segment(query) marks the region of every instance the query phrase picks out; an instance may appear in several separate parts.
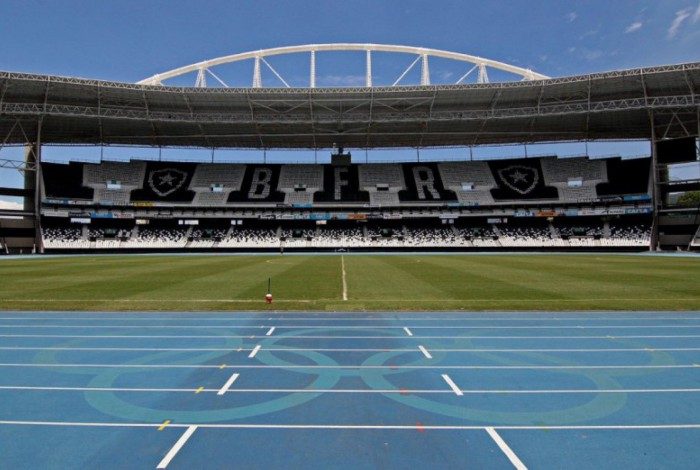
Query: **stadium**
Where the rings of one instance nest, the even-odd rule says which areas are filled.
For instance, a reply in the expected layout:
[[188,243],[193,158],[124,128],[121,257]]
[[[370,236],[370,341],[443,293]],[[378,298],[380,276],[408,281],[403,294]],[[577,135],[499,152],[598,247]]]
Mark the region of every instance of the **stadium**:
[[[573,457],[581,469],[619,466],[693,468],[698,433],[700,268],[700,178],[678,175],[677,167],[697,163],[700,153],[700,61],[552,78],[525,67],[462,52],[395,44],[335,42],[258,49],[199,61],[132,82],[0,71],[0,138],[24,158],[0,158],[0,169],[22,174],[22,187],[0,186],[0,196],[22,199],[21,207],[0,208],[0,452],[14,468],[180,468],[398,468],[406,466],[504,468],[565,468]],[[325,86],[317,69],[325,53],[351,53],[361,58],[360,81],[350,86]],[[592,155],[589,145],[624,142],[649,144],[642,155]],[[408,59],[392,83],[378,83],[379,60],[393,54]],[[249,86],[229,86],[225,68],[241,66],[252,76]],[[291,80],[279,66],[285,56],[302,57],[303,70]],[[45,157],[58,148],[64,153],[88,148],[101,154],[97,159]],[[108,158],[102,152],[113,149],[148,149],[150,156]],[[448,62],[463,72],[448,83],[436,69]],[[562,144],[586,149],[575,154],[531,149]],[[512,148],[510,155],[475,156],[485,148]],[[58,456],[37,447],[39,440],[63,446]]]

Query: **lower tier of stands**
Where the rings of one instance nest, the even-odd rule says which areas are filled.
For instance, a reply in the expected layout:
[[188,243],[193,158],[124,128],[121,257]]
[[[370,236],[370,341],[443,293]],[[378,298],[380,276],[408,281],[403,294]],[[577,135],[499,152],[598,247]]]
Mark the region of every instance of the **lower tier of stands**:
[[592,248],[636,247],[643,250],[650,244],[650,221],[645,218],[632,218],[609,220],[590,218],[583,220],[550,221],[542,219],[494,224],[461,219],[448,224],[438,220],[428,221],[406,220],[368,221],[363,223],[330,221],[325,225],[316,225],[306,222],[250,221],[242,225],[201,227],[164,226],[100,227],[61,224],[52,220],[43,230],[44,247],[49,250],[181,249],[255,249],[279,250],[286,249],[364,249],[383,248],[412,249],[535,248]]

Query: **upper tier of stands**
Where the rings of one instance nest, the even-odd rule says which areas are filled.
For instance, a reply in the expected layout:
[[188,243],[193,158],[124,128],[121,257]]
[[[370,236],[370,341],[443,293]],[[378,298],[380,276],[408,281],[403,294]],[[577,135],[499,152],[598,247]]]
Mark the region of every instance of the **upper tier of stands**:
[[313,203],[313,198],[315,193],[322,190],[323,186],[323,165],[283,165],[281,168],[278,186],[279,190],[285,194],[285,198],[284,203],[292,205],[308,205]]
[[43,170],[45,203],[61,203],[67,200],[106,206],[149,205],[189,205],[196,206],[275,205],[309,206],[316,204],[354,204],[389,207],[437,202],[452,205],[481,206],[527,203],[584,203],[633,195],[637,198],[648,198],[650,158],[623,160],[619,158],[600,160],[581,158],[560,159],[548,157],[542,158],[468,162],[371,164],[342,166],[320,165],[260,165],[158,162],[133,161],[128,163],[106,162],[99,164],[72,163],[68,164],[43,163]]
[[470,206],[490,205],[495,203],[490,191],[496,188],[497,184],[489,167],[487,162],[453,162],[451,163],[442,163],[438,164],[439,171],[443,184],[445,188],[452,191],[456,194],[458,201],[462,204]]
[[598,198],[596,190],[597,185],[608,181],[605,161],[597,160],[543,158],[541,162],[543,175],[547,184],[557,188],[560,199],[567,201],[583,202],[594,201]]
[[369,192],[370,205],[377,206],[395,206],[400,204],[399,195],[398,193],[406,188],[401,166],[397,164],[367,164],[359,166],[359,190]]

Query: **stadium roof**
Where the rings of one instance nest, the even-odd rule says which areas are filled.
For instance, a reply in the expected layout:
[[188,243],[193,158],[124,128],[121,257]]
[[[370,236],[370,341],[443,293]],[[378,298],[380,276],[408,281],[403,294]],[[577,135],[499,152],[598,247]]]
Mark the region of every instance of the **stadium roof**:
[[700,63],[691,63],[541,80],[483,84],[344,88],[192,88],[132,84],[20,73],[0,72],[0,138],[6,143],[22,144],[34,139],[41,121],[41,142],[47,144],[72,144],[217,147],[234,148],[329,148],[334,144],[350,148],[453,146],[572,140],[625,139],[647,139],[651,137],[650,113],[662,138],[676,133],[697,135],[700,104]]

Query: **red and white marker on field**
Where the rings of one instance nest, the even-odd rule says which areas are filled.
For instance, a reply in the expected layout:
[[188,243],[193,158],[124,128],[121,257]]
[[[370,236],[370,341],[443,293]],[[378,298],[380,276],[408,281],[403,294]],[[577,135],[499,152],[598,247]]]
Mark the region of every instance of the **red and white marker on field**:
[[273,297],[271,293],[271,278],[268,278],[268,291],[266,295],[265,296],[265,302],[268,304],[272,304],[273,300]]

